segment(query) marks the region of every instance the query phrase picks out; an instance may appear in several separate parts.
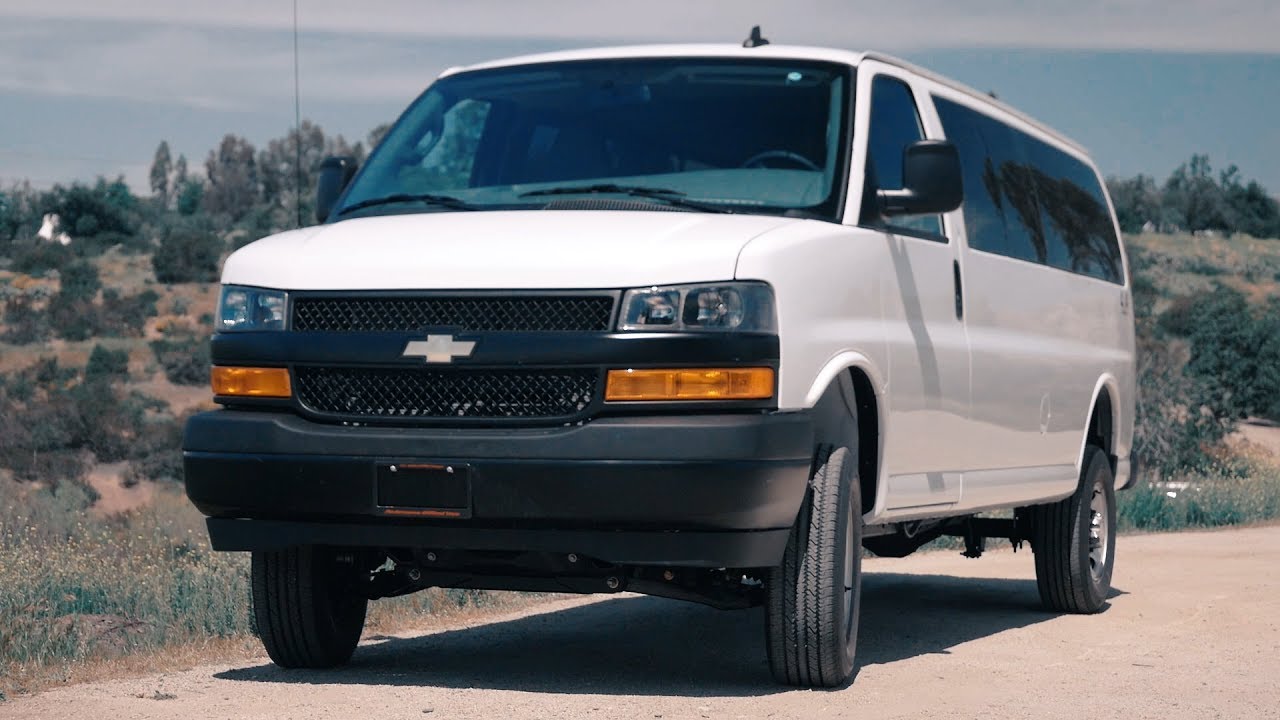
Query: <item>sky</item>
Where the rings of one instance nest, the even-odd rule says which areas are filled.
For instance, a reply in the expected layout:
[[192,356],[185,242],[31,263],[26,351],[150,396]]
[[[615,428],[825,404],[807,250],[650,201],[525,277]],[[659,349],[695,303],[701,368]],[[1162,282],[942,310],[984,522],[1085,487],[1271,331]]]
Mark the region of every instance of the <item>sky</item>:
[[[298,0],[301,112],[330,132],[361,140],[372,127],[391,120],[444,69],[495,58],[569,48],[660,42],[740,42],[756,23],[774,43],[885,50],[987,91],[1047,123],[1088,147],[1104,173],[1125,176],[1143,173],[1162,179],[1194,152],[1208,153],[1216,170],[1231,164],[1280,195],[1280,0],[896,0],[890,3],[847,0],[652,0],[622,3],[605,0]],[[139,191],[147,191],[147,171],[158,142],[164,139],[196,169],[225,133],[241,134],[260,147],[287,132],[293,123],[292,0],[0,0],[0,188],[25,177],[38,187],[121,174]]]

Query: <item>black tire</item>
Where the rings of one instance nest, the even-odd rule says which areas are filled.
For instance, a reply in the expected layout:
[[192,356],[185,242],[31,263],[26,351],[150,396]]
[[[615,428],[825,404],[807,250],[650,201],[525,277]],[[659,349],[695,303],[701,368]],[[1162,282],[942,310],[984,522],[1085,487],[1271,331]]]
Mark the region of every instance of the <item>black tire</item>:
[[862,520],[856,455],[847,448],[819,447],[808,494],[790,535],[782,564],[767,573],[766,638],[771,671],[776,680],[789,685],[809,687],[839,687],[853,676],[860,604]]
[[285,668],[329,668],[347,663],[362,634],[368,600],[356,592],[353,570],[348,566],[338,564],[332,551],[314,547],[296,547],[280,551],[260,551],[252,553],[251,578],[254,616],[258,633],[273,663]]
[[1096,446],[1088,446],[1085,453],[1080,484],[1072,496],[1056,503],[1031,507],[1031,543],[1034,554],[1038,589],[1044,607],[1051,611],[1091,615],[1103,610],[1110,593],[1115,554],[1116,506],[1113,472],[1106,454]]

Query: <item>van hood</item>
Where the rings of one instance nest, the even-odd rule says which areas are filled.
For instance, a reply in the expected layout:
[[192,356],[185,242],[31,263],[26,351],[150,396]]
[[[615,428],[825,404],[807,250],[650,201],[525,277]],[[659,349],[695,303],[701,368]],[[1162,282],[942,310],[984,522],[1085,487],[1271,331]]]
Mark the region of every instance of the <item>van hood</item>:
[[769,231],[800,220],[773,216],[631,211],[552,211],[534,210],[431,213],[360,218],[282,233],[254,242],[228,257],[221,280],[225,283],[293,290],[400,289],[560,289],[621,288],[733,279],[739,252],[747,242]]

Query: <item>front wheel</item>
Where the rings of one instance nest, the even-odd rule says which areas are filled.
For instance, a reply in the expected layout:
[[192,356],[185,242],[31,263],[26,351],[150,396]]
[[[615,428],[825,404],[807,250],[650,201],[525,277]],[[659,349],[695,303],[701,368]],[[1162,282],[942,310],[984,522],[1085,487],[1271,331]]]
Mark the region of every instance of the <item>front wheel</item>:
[[844,684],[853,675],[860,605],[862,520],[856,456],[847,448],[820,447],[818,452],[808,494],[792,530],[781,565],[770,570],[767,577],[766,636],[771,671],[777,681],[795,686],[832,687]]
[[342,562],[332,550],[314,547],[296,547],[278,551],[260,551],[252,553],[251,574],[253,609],[258,633],[273,663],[286,668],[327,668],[345,664],[352,654],[362,633],[368,601],[358,590],[352,565]]
[[1056,503],[1031,508],[1031,544],[1035,559],[1037,583],[1043,606],[1052,611],[1085,614],[1097,613],[1102,610],[1110,593],[1115,554],[1116,517],[1115,482],[1109,459],[1101,449],[1090,445],[1086,450],[1079,486],[1073,495]]

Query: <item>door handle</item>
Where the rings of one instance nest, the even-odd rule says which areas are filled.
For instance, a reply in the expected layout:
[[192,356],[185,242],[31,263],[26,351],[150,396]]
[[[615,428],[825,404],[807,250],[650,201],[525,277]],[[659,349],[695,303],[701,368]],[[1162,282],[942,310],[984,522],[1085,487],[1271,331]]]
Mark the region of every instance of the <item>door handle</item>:
[[954,291],[955,293],[955,312],[957,320],[962,320],[964,312],[961,272],[958,260],[953,260]]

